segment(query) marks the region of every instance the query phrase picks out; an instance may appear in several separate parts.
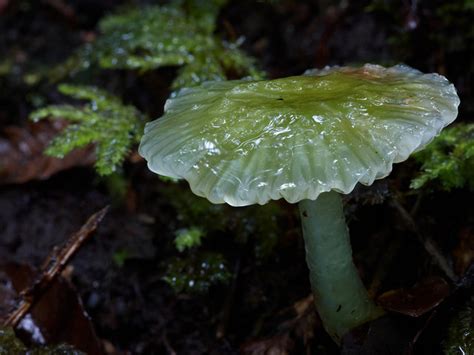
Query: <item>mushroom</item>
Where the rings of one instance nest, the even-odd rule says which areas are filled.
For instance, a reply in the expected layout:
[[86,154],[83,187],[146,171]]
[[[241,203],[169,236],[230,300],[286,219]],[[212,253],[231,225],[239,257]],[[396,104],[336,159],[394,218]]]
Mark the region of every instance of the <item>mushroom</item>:
[[411,153],[421,149],[456,118],[459,101],[455,88],[442,75],[422,73],[403,64],[388,68],[367,64],[359,68],[335,67],[308,71],[303,75],[272,80],[207,82],[198,87],[181,90],[165,103],[165,116],[146,125],[139,152],[148,162],[149,169],[158,174],[187,180],[193,192],[213,202],[239,206],[265,203],[283,198],[290,203],[298,203],[300,212],[311,284],[317,310],[327,331],[337,343],[347,331],[381,315],[383,311],[370,299],[352,260],[352,252],[340,195],[350,193],[358,182],[368,185],[390,173],[393,164],[407,159]]

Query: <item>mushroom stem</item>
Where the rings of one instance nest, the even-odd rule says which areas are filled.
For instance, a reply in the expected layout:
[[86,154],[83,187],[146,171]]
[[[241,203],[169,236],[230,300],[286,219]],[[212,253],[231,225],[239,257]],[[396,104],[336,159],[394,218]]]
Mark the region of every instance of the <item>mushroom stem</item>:
[[321,194],[316,200],[303,200],[299,202],[299,206],[306,252],[306,258],[310,273],[310,280],[316,307],[325,328],[331,337],[338,343],[346,332],[364,323],[379,317],[383,312],[369,297],[352,260],[352,252],[348,229],[346,225],[341,197],[339,193],[332,191]]

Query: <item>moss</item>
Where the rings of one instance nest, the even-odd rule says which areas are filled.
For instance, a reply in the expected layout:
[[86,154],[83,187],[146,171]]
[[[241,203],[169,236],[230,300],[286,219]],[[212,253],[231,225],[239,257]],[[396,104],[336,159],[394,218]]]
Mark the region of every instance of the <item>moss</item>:
[[474,298],[472,298],[453,318],[449,325],[447,337],[444,342],[444,353],[447,355],[453,355],[474,354]]
[[413,157],[421,164],[421,173],[411,182],[411,187],[416,189],[430,185],[448,191],[454,188],[460,188],[465,187],[470,189],[474,189],[474,124],[458,124],[458,125],[445,129],[437,138],[422,151],[418,153]]
[[14,332],[11,328],[0,328],[0,355],[13,355],[11,354],[20,355],[80,355],[84,354],[84,353],[75,349],[71,346],[66,344],[61,344],[53,346],[42,347],[38,347],[29,349],[17,338]]
[[52,141],[47,149],[46,154],[61,158],[76,148],[84,147],[92,143],[96,143],[96,168],[99,174],[106,175],[113,173],[122,162],[133,144],[139,142],[142,133],[145,117],[135,107],[124,105],[119,98],[111,95],[104,91],[94,87],[66,85],[59,85],[60,92],[75,99],[86,100],[85,104],[80,107],[69,105],[54,105],[45,107],[35,111],[31,114],[31,118],[36,121],[44,118],[63,119],[72,123],[58,136]]
[[258,263],[261,262],[271,255],[278,242],[281,231],[278,222],[282,217],[283,213],[281,206],[276,203],[271,203],[261,206],[251,206],[239,209],[232,209],[225,205],[218,205],[210,203],[208,200],[195,196],[191,191],[182,188],[181,184],[174,184],[168,186],[163,192],[172,203],[178,214],[178,218],[182,226],[194,226],[192,227],[185,227],[184,230],[192,230],[197,228],[204,233],[210,238],[215,237],[220,239],[223,233],[228,234],[230,238],[233,238],[234,242],[241,245],[249,242],[253,245],[254,255]]
[[162,278],[178,293],[206,293],[211,286],[221,283],[228,283],[231,278],[231,274],[228,269],[225,260],[221,254],[208,252],[204,252],[196,255],[193,254],[185,258],[175,258],[168,261],[167,274]]
[[0,328],[0,355],[17,354],[26,353],[26,348],[22,342],[18,339],[16,337],[12,329],[10,328]]
[[59,66],[52,74],[54,80],[96,66],[106,69],[133,69],[143,72],[166,66],[181,66],[178,75],[172,85],[173,89],[195,85],[203,81],[226,79],[230,73],[238,77],[248,76],[261,77],[262,73],[255,68],[254,61],[239,49],[237,43],[227,43],[214,34],[216,19],[224,0],[204,1],[196,0],[192,1],[176,0],[165,6],[152,6],[141,8],[126,8],[119,12],[104,18],[99,24],[101,35],[94,41],[83,46],[63,65]]
[[175,245],[178,251],[183,252],[184,250],[192,248],[201,245],[201,239],[204,235],[204,232],[200,228],[196,227],[189,228],[181,229],[176,232]]

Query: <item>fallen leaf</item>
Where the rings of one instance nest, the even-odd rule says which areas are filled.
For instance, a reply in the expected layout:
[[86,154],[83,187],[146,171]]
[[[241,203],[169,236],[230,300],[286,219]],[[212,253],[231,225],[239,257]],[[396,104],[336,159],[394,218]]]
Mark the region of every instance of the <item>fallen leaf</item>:
[[407,315],[413,317],[419,317],[431,310],[441,303],[450,293],[450,288],[446,281],[439,277],[435,277],[423,281],[408,289],[405,288],[388,291],[379,296],[377,300],[378,304],[387,310]]
[[[245,343],[241,347],[241,353],[248,355],[258,355],[262,354],[269,355],[277,355],[292,354],[295,347],[300,346],[300,341],[307,350],[313,337],[314,339],[315,330],[321,327],[314,305],[314,300],[313,295],[311,295],[297,301],[290,307],[286,308],[277,314],[278,318],[286,319],[278,324],[279,333],[273,337],[261,339],[255,339]],[[294,345],[296,341],[299,345]]]
[[299,301],[295,302],[293,306],[297,315],[294,319],[286,322],[281,325],[281,327],[286,327],[289,329],[293,328],[295,334],[298,339],[302,339],[305,346],[306,347],[314,337],[315,330],[317,329],[317,326],[321,327],[321,325],[315,309],[313,294]]
[[40,180],[45,179],[58,172],[76,166],[85,166],[92,165],[95,160],[95,156],[93,147],[89,147],[84,149],[76,149],[62,159],[46,156],[43,152],[49,143],[67,124],[65,121],[43,121],[35,123],[30,123],[25,127],[10,126],[3,129],[0,138],[0,184],[21,183],[36,179]]
[[[44,294],[32,308],[30,312],[24,317],[17,328],[19,333],[38,345],[63,343],[67,343],[88,354],[103,354],[100,343],[95,333],[92,323],[84,309],[75,289],[70,282],[59,276]],[[16,264],[12,263],[0,266],[0,319],[5,318],[7,310],[11,310],[12,303],[20,291],[28,287],[34,279],[36,272],[29,266],[22,264]]]

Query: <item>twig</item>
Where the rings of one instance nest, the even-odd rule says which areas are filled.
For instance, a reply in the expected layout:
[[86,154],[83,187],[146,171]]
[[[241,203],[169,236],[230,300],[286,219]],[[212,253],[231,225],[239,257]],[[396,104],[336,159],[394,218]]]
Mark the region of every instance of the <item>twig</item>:
[[166,332],[165,332],[162,337],[162,340],[165,347],[168,353],[168,355],[174,355],[178,354],[176,352],[171,345],[168,340]]
[[411,208],[409,212],[413,219],[414,218],[415,218],[420,208],[424,195],[423,190],[418,190],[416,195],[416,199],[414,204],[412,208]]
[[238,38],[238,36],[235,30],[235,29],[230,22],[226,19],[224,19],[223,22],[224,27],[228,35],[231,42],[236,42]]
[[98,225],[107,213],[109,206],[106,207],[92,215],[80,229],[80,230],[71,236],[61,248],[55,247],[46,259],[40,270],[40,273],[31,285],[20,293],[21,298],[17,306],[7,317],[3,326],[16,327],[31,308],[40,298],[49,287],[54,279],[60,274],[71,258],[78,250],[89,238],[96,229]]
[[436,317],[437,313],[438,313],[436,309],[430,314],[430,315],[423,325],[421,329],[420,328],[411,342],[409,342],[409,350],[413,353],[415,345],[422,334],[428,327],[432,322],[435,317]]
[[409,230],[414,233],[417,238],[423,245],[425,249],[432,257],[438,266],[453,283],[457,282],[458,278],[454,272],[443,254],[436,245],[434,241],[428,236],[422,234],[418,228],[412,216],[402,205],[396,198],[392,198],[390,203],[392,207],[394,207],[405,222]]

